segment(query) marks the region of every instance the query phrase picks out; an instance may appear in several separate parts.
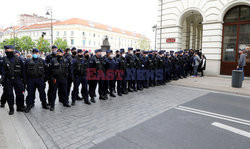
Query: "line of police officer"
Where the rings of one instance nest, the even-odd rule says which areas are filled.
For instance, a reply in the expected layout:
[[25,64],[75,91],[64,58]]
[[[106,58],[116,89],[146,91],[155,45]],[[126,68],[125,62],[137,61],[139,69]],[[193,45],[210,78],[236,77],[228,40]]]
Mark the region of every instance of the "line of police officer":
[[[52,46],[52,53],[43,60],[40,56],[40,51],[35,48],[32,51],[32,58],[24,60],[20,55],[14,55],[15,47],[10,45],[11,46],[4,46],[5,50],[6,56],[0,59],[1,84],[3,85],[3,93],[1,99],[1,107],[5,106],[6,100],[9,106],[9,115],[14,114],[14,97],[13,90],[15,90],[17,111],[21,112],[25,111],[27,113],[35,106],[35,92],[38,88],[42,108],[54,111],[56,98],[58,89],[58,94],[59,100],[65,107],[69,107],[75,105],[76,100],[84,100],[85,103],[89,105],[95,102],[97,84],[98,86],[99,100],[107,100],[109,95],[112,97],[116,97],[115,92],[119,96],[147,88],[160,85],[164,85],[169,81],[187,77],[188,75],[192,74],[193,52],[191,51],[182,51],[176,52],[172,51],[168,52],[164,51],[140,51],[140,49],[133,50],[133,48],[128,48],[128,52],[126,54],[124,49],[117,50],[114,55],[112,50],[106,51],[106,55],[102,57],[102,50],[95,50],[95,54],[90,56],[89,52],[74,48],[65,50],[65,55],[63,50],[59,49],[55,46]],[[156,78],[142,79],[137,78],[135,74],[131,79],[127,80],[126,72],[128,69],[132,70],[163,70],[163,76],[160,80]],[[100,78],[98,73],[107,71],[112,69],[111,73],[118,69],[123,72],[120,77],[123,79],[117,79],[119,75],[115,73],[112,79]],[[97,79],[88,79],[88,69],[94,69],[97,71],[93,75],[97,77]],[[69,102],[69,97],[72,83],[73,85],[73,89],[71,93],[72,102],[70,106]],[[27,90],[26,107],[24,103],[24,95],[25,89]],[[47,80],[49,85],[46,99],[45,89]],[[79,86],[82,86],[81,91],[82,99],[79,95]],[[106,72],[102,75],[106,76]]]

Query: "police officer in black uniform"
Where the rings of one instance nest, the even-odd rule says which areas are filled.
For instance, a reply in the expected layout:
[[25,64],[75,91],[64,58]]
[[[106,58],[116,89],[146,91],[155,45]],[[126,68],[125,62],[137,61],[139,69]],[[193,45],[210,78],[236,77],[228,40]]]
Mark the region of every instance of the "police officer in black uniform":
[[153,86],[158,86],[159,84],[160,86],[159,81],[157,78],[157,73],[159,72],[156,72],[160,70],[158,69],[159,67],[160,58],[158,54],[158,51],[156,50],[154,50],[152,54],[153,54],[154,69],[153,69],[155,72],[153,83]]
[[[0,107],[3,108],[4,108],[7,101],[6,93],[5,88],[3,88],[3,92],[1,98],[1,103]],[[0,70],[2,70],[3,66],[3,58],[4,57],[0,56]],[[0,79],[0,84],[4,83],[3,82],[2,71],[0,73],[1,78]]]
[[139,90],[143,90],[142,84],[142,80],[137,77],[139,76],[137,76],[140,70],[141,72],[142,68],[142,62],[141,58],[142,56],[140,50],[141,49],[136,49],[135,56],[134,54],[135,61],[136,75],[136,89]]
[[[143,56],[141,57],[142,65],[142,70],[148,70],[149,67],[147,66],[149,65],[148,60],[148,51],[143,51]],[[147,79],[148,78],[136,78],[138,79],[142,79],[142,84],[143,88],[149,88],[149,83]]]
[[[63,57],[63,50],[59,49],[57,51],[56,57],[52,59],[49,65],[49,71],[51,82],[53,83],[51,97],[49,102],[51,106],[49,110],[54,111],[56,97],[57,89],[62,91],[58,92],[62,94],[63,95],[59,95],[59,99],[60,97],[63,99],[60,99],[65,107],[70,107],[68,98],[67,83],[67,78],[69,75],[69,73],[74,73],[73,72],[71,66],[69,62],[66,58]],[[73,76],[72,74],[70,75]]]
[[165,80],[166,84],[168,82],[170,82],[171,78],[171,73],[172,67],[170,57],[171,57],[169,53],[167,52],[165,57],[165,61],[164,61],[165,63],[164,67],[165,65]]
[[[136,71],[135,66],[135,58],[133,54],[132,55],[133,48],[129,47],[128,50],[128,52],[125,58],[126,58],[127,64],[127,69],[131,69],[128,71]],[[130,92],[137,91],[136,82],[136,76],[132,76],[131,78],[127,78],[130,80],[127,80],[128,84],[128,92]]]
[[175,52],[175,55],[173,55],[173,62],[172,60],[173,64],[173,78],[174,80],[178,80],[179,78],[179,72],[180,74],[179,69],[179,63],[178,56],[178,52]]
[[[57,50],[58,50],[57,46],[52,46],[51,50],[51,54],[47,55],[45,59],[45,60],[47,67],[49,67],[48,65],[50,64],[52,59],[55,58],[56,58]],[[52,95],[51,96],[52,92],[52,89],[54,85],[53,81],[51,80],[53,79],[49,79],[48,81],[49,87],[47,93],[48,103],[50,104],[51,99]],[[47,77],[51,78],[51,76],[49,76]]]
[[[98,78],[96,79],[98,80],[90,80],[89,83],[89,93],[91,98],[91,102],[95,103],[95,93],[97,85],[98,83],[98,87],[99,99],[102,100],[106,100],[108,99],[107,94],[105,91],[104,86],[104,78],[100,78],[102,77]],[[103,72],[104,74],[105,70],[105,62],[102,56],[102,51],[101,49],[97,49],[96,51],[95,49],[95,55],[90,59],[90,63],[89,68],[91,69],[95,69],[96,73],[93,74],[96,76],[98,76],[98,71]]]
[[127,64],[125,56],[125,51],[124,49],[120,49],[120,54],[117,60],[117,66],[118,70],[123,71],[123,74],[119,74],[121,75],[121,80],[117,80],[117,90],[118,96],[122,96],[122,94],[128,94],[127,88],[126,77],[126,72]]
[[81,93],[85,103],[86,104],[90,105],[91,104],[89,100],[88,91],[87,71],[89,64],[88,60],[84,57],[83,52],[80,48],[77,52],[78,53],[77,56],[72,62],[74,86],[72,93],[72,105],[75,105],[75,102],[77,98],[79,90],[79,85],[81,84],[82,86]]
[[46,100],[45,85],[45,81],[48,77],[48,76],[45,71],[47,70],[45,62],[41,57],[40,59],[40,51],[36,48],[35,47],[32,51],[33,54],[31,59],[26,60],[25,64],[25,68],[27,84],[27,90],[28,94],[26,100],[26,107],[27,105],[25,112],[27,113],[34,107],[35,99],[35,95],[36,89],[38,89],[40,97],[40,99],[42,103],[42,108],[47,109],[48,109]]
[[[118,50],[116,50],[115,53],[114,59],[116,66],[115,72],[117,70],[118,70],[119,59],[120,55],[120,51]],[[117,75],[119,74],[115,73],[114,86],[114,93],[118,93],[116,92],[117,88]]]
[[158,61],[158,69],[157,67],[158,71],[162,72],[163,76],[163,77],[157,80],[157,84],[160,85],[165,85],[165,81],[164,78],[166,78],[165,64],[165,60],[164,51],[159,51],[159,54],[156,56]]
[[[69,62],[71,66],[72,64],[72,62],[74,58],[73,58],[71,54],[71,51],[68,47],[67,49],[66,47],[64,56]],[[70,93],[72,83],[72,79],[71,81],[72,76],[68,76],[68,88],[67,86],[68,96]]]
[[19,57],[15,56],[14,55],[14,51],[15,47],[11,45],[9,46],[4,46],[5,50],[5,52],[7,56],[3,58],[3,66],[1,71],[2,73],[2,77],[4,78],[3,85],[5,89],[7,100],[9,106],[10,112],[9,110],[9,115],[13,115],[14,113],[14,98],[13,89],[15,90],[16,98],[17,111],[19,112],[23,112],[25,110],[24,101],[24,97],[23,93],[24,89],[24,83],[26,82],[25,77],[24,64],[22,60]]
[[106,58],[104,59],[105,61],[105,67],[106,73],[108,76],[106,78],[107,83],[106,83],[104,88],[107,90],[109,90],[109,93],[111,97],[116,97],[115,93],[114,95],[115,85],[115,74],[116,66],[116,62],[113,55],[113,51],[111,50],[107,50],[106,53]]
[[[148,57],[147,61],[148,59],[147,64],[147,70],[150,71],[154,71],[155,69],[155,59],[153,53],[153,51],[149,51]],[[150,75],[149,77],[149,81],[147,82],[149,82],[149,86],[152,87],[156,86],[155,85],[154,82],[155,84],[155,77]]]

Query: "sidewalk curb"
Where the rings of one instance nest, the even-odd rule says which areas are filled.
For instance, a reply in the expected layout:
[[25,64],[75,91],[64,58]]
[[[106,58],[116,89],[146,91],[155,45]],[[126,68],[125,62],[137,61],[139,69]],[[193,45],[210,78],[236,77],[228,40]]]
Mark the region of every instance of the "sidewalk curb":
[[25,113],[15,112],[15,114],[11,116],[9,116],[6,108],[4,109],[0,109],[0,115],[1,119],[0,120],[1,126],[4,134],[3,134],[6,141],[6,145],[8,149],[15,149],[13,148],[20,149],[47,149],[47,148],[40,137],[36,132],[35,130],[24,114]]
[[201,86],[197,87],[199,86],[192,86],[181,84],[170,83],[169,85],[178,86],[192,88],[197,89],[201,89],[211,91],[215,91],[219,92],[232,94],[237,95],[241,95],[249,97],[250,95],[250,94],[241,93],[236,91],[234,92],[224,90],[220,90],[215,88],[211,89],[212,88],[199,87]]

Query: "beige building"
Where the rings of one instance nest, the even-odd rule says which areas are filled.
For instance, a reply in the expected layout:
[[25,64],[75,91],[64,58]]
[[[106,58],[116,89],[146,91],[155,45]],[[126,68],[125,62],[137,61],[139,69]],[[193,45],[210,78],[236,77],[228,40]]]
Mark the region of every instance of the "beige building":
[[[57,38],[61,38],[67,41],[69,47],[75,47],[88,50],[93,50],[98,49],[101,47],[104,36],[108,36],[110,45],[112,50],[123,48],[127,49],[129,47],[140,48],[140,40],[145,40],[150,43],[149,39],[144,36],[140,34],[121,29],[114,27],[98,23],[77,18],[74,18],[62,21],[53,22],[53,40],[54,42]],[[42,32],[45,32],[47,34],[43,37],[51,43],[51,23],[39,23],[31,25],[28,26],[16,27],[15,31],[11,29],[5,29],[5,32],[2,38],[2,40],[10,38],[14,36],[14,32],[16,37],[30,36],[34,41],[38,39],[42,36]]]
[[21,14],[18,19],[18,21],[20,25],[21,26],[30,25],[36,23],[48,21],[50,21],[50,19],[42,16],[38,16],[37,14],[28,15],[30,14]]
[[157,29],[158,34],[157,37],[157,49],[171,50],[192,49],[200,50],[200,48],[207,58],[207,68],[206,73],[212,75],[231,75],[232,70],[236,69],[238,58],[239,57],[238,52],[241,49],[245,49],[248,54],[247,61],[247,65],[245,69],[246,75],[250,77],[250,0],[158,0],[158,13],[157,20],[158,18]]

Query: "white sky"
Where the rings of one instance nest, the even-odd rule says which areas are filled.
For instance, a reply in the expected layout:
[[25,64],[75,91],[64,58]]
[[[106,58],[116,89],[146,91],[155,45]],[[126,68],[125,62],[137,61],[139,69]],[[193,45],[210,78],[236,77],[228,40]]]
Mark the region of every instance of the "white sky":
[[59,19],[80,18],[117,27],[123,29],[140,33],[148,37],[153,41],[154,39],[154,34],[152,30],[153,24],[156,24],[157,8],[157,0],[1,0],[0,17],[0,26],[16,25],[18,15],[24,13],[30,14],[35,13],[39,15],[45,16],[46,11],[46,7],[50,6],[53,10],[53,14],[54,18]]

